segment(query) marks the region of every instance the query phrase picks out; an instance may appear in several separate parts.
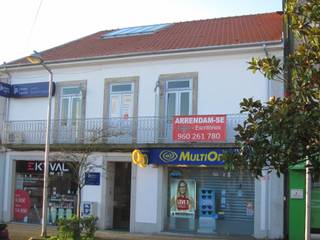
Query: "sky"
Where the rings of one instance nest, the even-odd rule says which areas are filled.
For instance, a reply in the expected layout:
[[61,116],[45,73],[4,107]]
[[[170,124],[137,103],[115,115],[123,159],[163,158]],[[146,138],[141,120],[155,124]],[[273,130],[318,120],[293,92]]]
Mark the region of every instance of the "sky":
[[1,25],[0,36],[0,65],[4,62],[8,62],[31,54],[33,50],[42,51],[77,39],[103,30],[108,30],[126,27],[139,26],[161,23],[167,23],[232,16],[252,14],[278,11],[282,11],[282,0],[0,0],[0,21]]

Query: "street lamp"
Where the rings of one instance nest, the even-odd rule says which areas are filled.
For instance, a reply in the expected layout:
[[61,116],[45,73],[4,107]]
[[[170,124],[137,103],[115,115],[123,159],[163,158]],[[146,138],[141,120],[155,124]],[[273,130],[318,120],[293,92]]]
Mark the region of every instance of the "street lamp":
[[44,173],[43,192],[42,215],[42,223],[41,236],[46,238],[47,234],[47,217],[48,199],[48,195],[49,173],[49,162],[50,140],[51,118],[51,106],[52,92],[53,78],[53,74],[51,70],[44,62],[40,54],[35,51],[33,52],[35,53],[26,58],[32,64],[40,64],[48,71],[49,75],[48,101],[47,118],[46,130],[45,137],[45,143],[44,166]]

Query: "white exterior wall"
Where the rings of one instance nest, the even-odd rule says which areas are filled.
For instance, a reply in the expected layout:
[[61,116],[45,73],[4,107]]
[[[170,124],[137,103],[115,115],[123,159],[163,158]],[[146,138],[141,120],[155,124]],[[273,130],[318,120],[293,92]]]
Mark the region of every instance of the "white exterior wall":
[[[253,56],[263,55],[263,50],[261,47],[261,51],[247,53],[225,54],[220,54],[208,56],[197,56],[190,58],[183,58],[166,60],[156,59],[150,59],[143,61],[136,60],[123,63],[113,62],[93,66],[71,67],[73,68],[52,67],[55,82],[87,80],[87,89],[86,118],[103,118],[104,88],[104,79],[133,76],[139,76],[139,97],[138,116],[154,116],[155,110],[155,96],[154,89],[161,74],[167,74],[191,72],[195,72],[199,73],[198,80],[198,114],[239,113],[239,102],[245,97],[253,97],[259,99],[265,100],[269,97],[267,91],[268,85],[266,79],[260,74],[253,75],[251,72],[246,70],[248,66],[246,62]],[[11,99],[9,120],[42,120],[46,118],[47,104],[47,98],[33,98],[25,99]],[[12,84],[38,82],[47,81],[48,75],[46,71],[39,71],[15,72],[12,73]],[[280,55],[280,51],[274,53]]]
[[136,191],[135,221],[139,223],[146,223],[157,224],[157,218],[158,198],[157,200],[158,192],[158,168],[153,168],[149,165],[146,169],[137,168]]
[[5,172],[5,162],[6,164],[5,157],[6,156],[5,152],[2,152],[0,147],[0,222],[3,221],[3,206],[4,196]]

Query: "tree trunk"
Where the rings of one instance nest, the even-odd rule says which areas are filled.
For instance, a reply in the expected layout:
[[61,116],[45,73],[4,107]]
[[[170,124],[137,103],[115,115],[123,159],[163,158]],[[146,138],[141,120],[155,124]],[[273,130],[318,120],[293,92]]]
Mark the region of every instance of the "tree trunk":
[[311,162],[312,161],[308,160],[306,162],[306,193],[305,199],[306,197],[305,208],[305,240],[310,240],[311,238],[310,230],[311,226],[310,225],[311,213],[310,208],[311,201],[311,197],[312,171],[312,167]]
[[77,202],[76,211],[76,215],[79,219],[81,216],[81,189],[82,188],[78,187],[77,194]]

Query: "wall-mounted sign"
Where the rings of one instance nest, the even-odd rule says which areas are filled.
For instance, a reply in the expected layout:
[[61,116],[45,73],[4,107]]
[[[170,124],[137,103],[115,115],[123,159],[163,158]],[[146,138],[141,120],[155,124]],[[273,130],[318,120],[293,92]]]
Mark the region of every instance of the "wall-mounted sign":
[[226,142],[226,115],[192,115],[190,116],[175,116],[173,119],[173,140],[179,142]]
[[[17,161],[16,168],[16,172],[21,173],[43,173],[44,169],[44,162],[42,161]],[[66,173],[71,172],[71,169],[69,168],[67,163],[63,162],[50,162],[49,165],[49,172],[52,173]]]
[[293,199],[302,199],[304,198],[303,189],[290,189],[290,198]]
[[[38,83],[18,84],[12,85],[12,97],[16,98],[20,98],[39,97],[46,97],[48,96],[48,92],[49,82],[40,82]],[[55,89],[55,85],[53,82],[52,96],[54,95]]]
[[11,96],[11,85],[6,83],[0,82],[0,96],[7,97],[7,98]]
[[[4,83],[0,83],[0,96],[6,97],[9,98],[21,98],[42,97],[47,97],[48,95],[49,82],[28,83],[26,84],[15,84],[11,85]],[[53,81],[52,96],[53,96],[55,92],[55,84]]]
[[170,148],[168,149],[154,149],[142,150],[142,152],[148,155],[149,160],[148,164],[158,164],[163,165],[167,164],[176,165],[223,165],[224,163],[220,158],[224,151],[230,151],[230,149],[217,149],[207,148],[185,149],[180,149]]
[[89,172],[85,173],[85,185],[100,185],[100,173],[98,172]]

